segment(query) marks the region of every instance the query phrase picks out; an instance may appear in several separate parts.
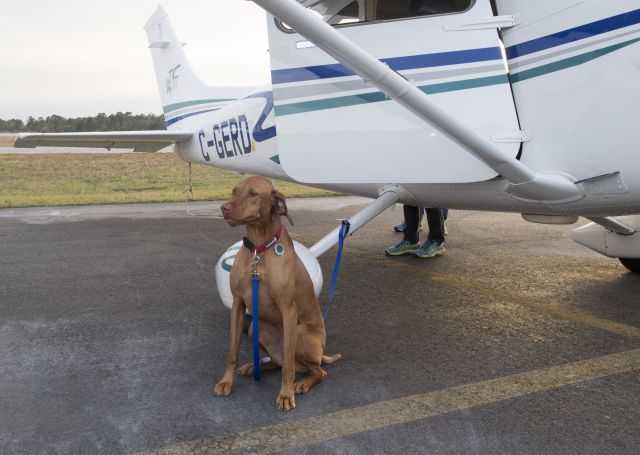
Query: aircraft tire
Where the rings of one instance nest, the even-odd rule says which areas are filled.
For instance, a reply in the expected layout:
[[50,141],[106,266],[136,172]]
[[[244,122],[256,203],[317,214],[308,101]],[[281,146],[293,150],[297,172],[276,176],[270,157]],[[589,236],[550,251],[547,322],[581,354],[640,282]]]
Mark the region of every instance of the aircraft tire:
[[619,258],[620,262],[629,270],[635,273],[640,273],[640,259],[623,258]]

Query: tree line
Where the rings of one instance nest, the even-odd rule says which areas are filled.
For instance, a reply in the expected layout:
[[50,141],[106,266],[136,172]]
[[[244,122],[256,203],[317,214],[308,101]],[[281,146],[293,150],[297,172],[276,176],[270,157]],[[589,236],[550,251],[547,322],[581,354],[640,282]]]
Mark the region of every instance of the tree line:
[[56,115],[35,118],[30,116],[25,123],[22,119],[10,119],[6,120],[0,119],[0,132],[8,132],[12,133],[27,132],[76,132],[99,131],[121,131],[144,130],[161,130],[165,129],[164,119],[162,115],[146,114],[134,115],[130,112],[120,112],[108,115],[104,113],[100,113],[92,117],[86,117],[68,118]]

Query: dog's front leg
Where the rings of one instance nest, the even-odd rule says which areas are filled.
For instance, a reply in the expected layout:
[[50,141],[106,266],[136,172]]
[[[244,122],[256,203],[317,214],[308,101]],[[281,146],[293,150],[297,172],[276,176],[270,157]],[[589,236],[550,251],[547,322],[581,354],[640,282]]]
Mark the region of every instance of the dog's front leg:
[[216,385],[213,393],[217,396],[227,396],[232,392],[236,370],[238,354],[241,340],[243,324],[243,319],[246,309],[242,298],[234,295],[231,315],[230,336],[227,363],[223,377]]
[[294,386],[295,378],[295,354],[297,339],[297,309],[294,302],[292,301],[281,307],[283,321],[284,343],[284,353],[282,365],[282,380],[281,389],[277,399],[276,406],[281,411],[289,411],[296,407]]

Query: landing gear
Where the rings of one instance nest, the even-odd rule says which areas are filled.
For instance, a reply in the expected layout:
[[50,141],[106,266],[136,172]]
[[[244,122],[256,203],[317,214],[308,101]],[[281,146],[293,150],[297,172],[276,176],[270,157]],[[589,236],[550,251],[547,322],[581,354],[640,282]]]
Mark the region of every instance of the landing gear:
[[573,231],[572,236],[573,240],[599,253],[611,258],[619,258],[620,262],[631,272],[640,273],[640,215],[629,215],[615,218],[607,217],[589,217],[593,222]]
[[635,273],[640,273],[640,259],[623,258],[619,258],[620,262],[629,270]]

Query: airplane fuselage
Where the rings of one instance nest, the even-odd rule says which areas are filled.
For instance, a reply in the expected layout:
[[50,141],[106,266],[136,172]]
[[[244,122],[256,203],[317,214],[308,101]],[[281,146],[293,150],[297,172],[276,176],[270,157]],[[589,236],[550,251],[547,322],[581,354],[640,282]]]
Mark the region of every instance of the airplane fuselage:
[[[388,184],[401,184],[407,192],[402,202],[418,205],[496,211],[604,216],[640,213],[640,155],[636,154],[640,131],[628,126],[640,101],[640,67],[636,58],[640,39],[640,10],[633,10],[634,1],[624,0],[613,5],[584,2],[497,2],[498,14],[521,15],[519,26],[503,29],[504,57],[491,51],[502,44],[494,30],[480,30],[473,42],[469,31],[456,31],[460,23],[478,23],[492,13],[488,1],[478,1],[465,13],[406,20],[368,23],[341,28],[341,32],[420,86],[435,100],[470,123],[504,151],[537,172],[565,175],[579,187],[579,195],[571,200],[544,202],[513,195],[507,182],[437,130],[398,107],[394,100],[379,96],[369,84],[310,44],[300,45],[302,37],[278,28],[276,19],[269,17],[273,86],[261,88],[247,96],[214,111],[194,105],[166,115],[169,130],[196,132],[194,140],[176,145],[178,154],[187,161],[276,178],[373,198]],[[402,35],[394,39],[397,54],[388,54],[389,43],[374,39],[387,31],[389,36],[423,31],[428,47],[400,50]],[[448,49],[432,40],[447,37]]]
[[[271,178],[297,182],[285,170],[279,160],[277,131],[268,87],[263,87],[256,92],[260,96],[252,95],[206,115],[190,117],[182,127],[198,132],[191,141],[176,145],[176,151],[183,160],[193,163],[218,167],[243,173],[264,175]],[[624,179],[619,173],[612,173],[592,180],[582,186],[585,190],[584,197],[576,201],[553,204],[522,200],[505,193],[506,182],[499,177],[487,181],[467,183],[403,183],[402,185],[411,196],[400,202],[416,205],[469,210],[497,211],[523,213],[565,214],[588,216],[603,216],[633,214],[640,212],[640,173],[625,173]],[[376,199],[382,189],[393,182],[371,183],[339,183],[305,182],[307,185]]]

